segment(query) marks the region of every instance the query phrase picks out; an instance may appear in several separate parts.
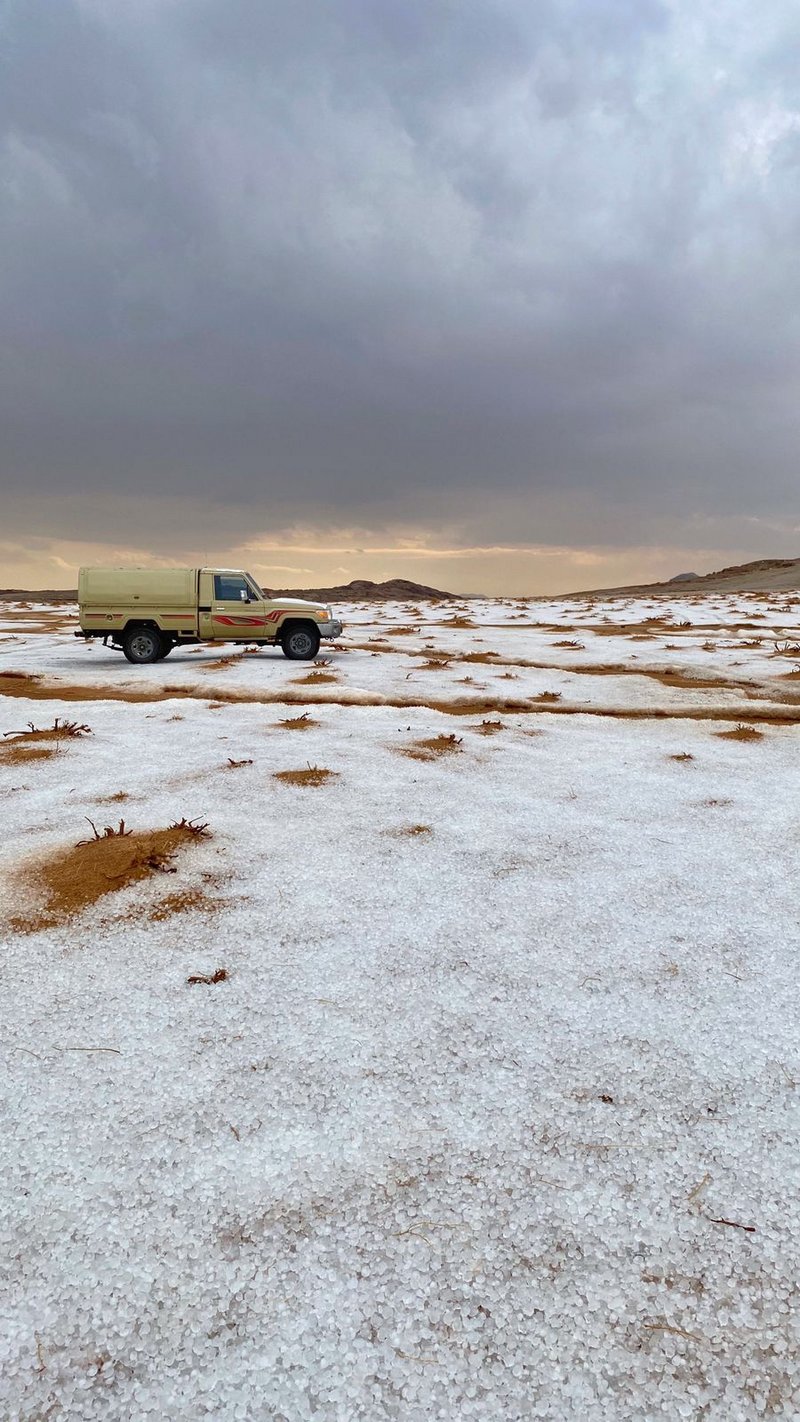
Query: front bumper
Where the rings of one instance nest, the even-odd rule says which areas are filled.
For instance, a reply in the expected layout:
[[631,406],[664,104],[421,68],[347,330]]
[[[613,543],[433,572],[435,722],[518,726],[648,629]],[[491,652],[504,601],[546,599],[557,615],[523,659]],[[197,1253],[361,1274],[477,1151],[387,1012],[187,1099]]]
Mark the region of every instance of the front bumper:
[[331,619],[325,622],[317,624],[322,638],[331,638],[335,639],[341,636],[343,631],[343,626],[340,620]]

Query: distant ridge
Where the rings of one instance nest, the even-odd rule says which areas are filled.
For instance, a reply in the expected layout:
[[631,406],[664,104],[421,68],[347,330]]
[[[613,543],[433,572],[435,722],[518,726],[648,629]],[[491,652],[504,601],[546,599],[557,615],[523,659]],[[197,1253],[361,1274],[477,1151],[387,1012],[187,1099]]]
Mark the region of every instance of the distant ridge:
[[718,591],[786,591],[800,589],[800,558],[794,559],[763,559],[731,566],[703,575],[683,574],[666,581],[609,588],[585,590],[593,595],[602,596],[630,595],[645,593],[683,593]]

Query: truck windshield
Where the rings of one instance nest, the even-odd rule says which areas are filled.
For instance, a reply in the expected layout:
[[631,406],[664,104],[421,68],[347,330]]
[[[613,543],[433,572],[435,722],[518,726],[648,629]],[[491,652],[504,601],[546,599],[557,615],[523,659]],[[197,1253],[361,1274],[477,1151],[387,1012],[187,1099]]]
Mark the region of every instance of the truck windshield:
[[251,589],[251,596],[257,600],[265,600],[265,595],[263,591],[252,576],[248,573],[246,573],[245,578]]

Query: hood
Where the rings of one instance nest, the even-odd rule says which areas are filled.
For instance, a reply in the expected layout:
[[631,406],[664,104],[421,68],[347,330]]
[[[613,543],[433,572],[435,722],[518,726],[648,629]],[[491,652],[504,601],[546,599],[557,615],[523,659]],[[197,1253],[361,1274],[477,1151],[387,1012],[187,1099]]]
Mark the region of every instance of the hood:
[[327,604],[302,599],[283,597],[266,599],[276,606],[280,607],[310,609],[317,609],[324,608]]

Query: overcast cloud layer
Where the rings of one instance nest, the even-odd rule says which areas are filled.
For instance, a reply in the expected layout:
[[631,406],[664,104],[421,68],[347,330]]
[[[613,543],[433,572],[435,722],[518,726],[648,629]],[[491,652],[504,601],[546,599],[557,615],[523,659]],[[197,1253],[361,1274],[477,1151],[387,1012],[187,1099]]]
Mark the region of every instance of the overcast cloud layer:
[[791,0],[421,0],[0,0],[0,469],[5,569],[87,548],[202,557],[257,543],[253,565],[317,570],[316,546],[333,550],[325,566],[355,573],[401,571],[403,556],[347,556],[357,547],[392,549],[404,540],[440,556],[468,546],[459,581],[499,587],[520,546],[545,549],[527,583],[541,585],[548,566],[654,546],[658,558],[800,553],[797,458],[800,357],[800,9]]

